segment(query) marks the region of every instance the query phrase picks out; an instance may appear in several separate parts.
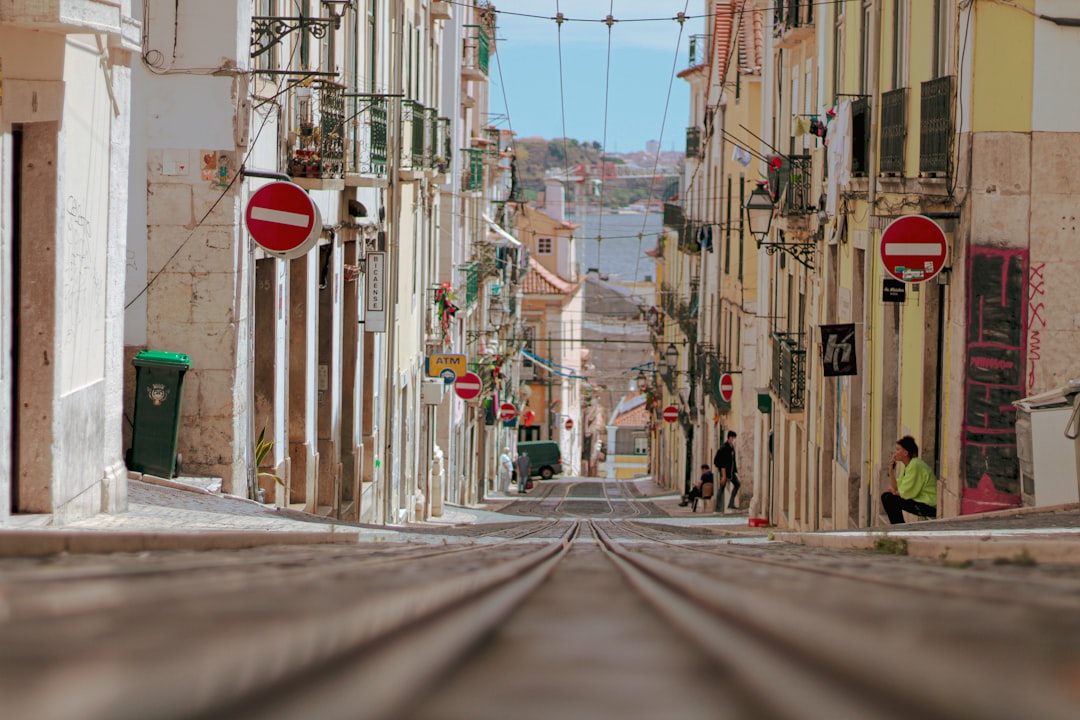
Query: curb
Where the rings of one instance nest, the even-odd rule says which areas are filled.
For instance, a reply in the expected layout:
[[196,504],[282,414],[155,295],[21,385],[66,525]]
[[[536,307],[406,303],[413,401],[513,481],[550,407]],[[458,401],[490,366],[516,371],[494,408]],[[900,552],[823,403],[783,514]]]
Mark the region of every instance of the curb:
[[906,543],[906,555],[912,557],[959,562],[979,560],[993,560],[1001,562],[1018,563],[1031,562],[1061,564],[1080,564],[1080,538],[1073,534],[1045,534],[1041,535],[998,537],[989,534],[954,536],[942,534],[931,537],[906,534],[864,533],[849,535],[780,532],[773,535],[776,540],[793,544],[836,550],[853,550],[874,551],[879,540],[885,538]]
[[326,531],[298,532],[287,531],[273,532],[255,532],[249,531],[196,533],[162,533],[158,532],[136,533],[49,531],[0,531],[0,558],[39,557],[63,553],[78,554],[98,554],[177,550],[184,551],[231,550],[278,545],[353,544],[359,543],[359,532]]

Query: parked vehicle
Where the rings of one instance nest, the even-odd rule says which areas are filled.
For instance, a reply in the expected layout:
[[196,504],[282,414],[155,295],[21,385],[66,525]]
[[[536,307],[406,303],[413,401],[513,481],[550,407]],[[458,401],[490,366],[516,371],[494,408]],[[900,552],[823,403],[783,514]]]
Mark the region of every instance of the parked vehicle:
[[530,474],[534,477],[540,477],[546,480],[563,471],[561,453],[557,443],[553,441],[525,441],[517,443],[518,451],[526,454],[530,459],[531,469]]

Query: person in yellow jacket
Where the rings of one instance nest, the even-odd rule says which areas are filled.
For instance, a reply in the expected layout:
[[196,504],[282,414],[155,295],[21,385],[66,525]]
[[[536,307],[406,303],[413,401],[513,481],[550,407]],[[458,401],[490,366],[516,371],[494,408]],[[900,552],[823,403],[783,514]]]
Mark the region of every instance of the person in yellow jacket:
[[[890,489],[881,495],[882,505],[892,524],[904,523],[903,510],[923,517],[936,518],[937,491],[937,480],[931,468],[919,457],[919,450],[916,441],[910,436],[904,436],[897,442],[890,468]],[[904,466],[897,477],[897,462]]]

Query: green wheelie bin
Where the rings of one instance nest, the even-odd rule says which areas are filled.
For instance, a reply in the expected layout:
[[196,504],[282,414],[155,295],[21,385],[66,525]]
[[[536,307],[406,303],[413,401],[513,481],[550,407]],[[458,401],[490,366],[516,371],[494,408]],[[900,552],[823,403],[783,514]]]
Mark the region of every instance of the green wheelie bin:
[[172,478],[176,471],[177,446],[183,378],[191,363],[187,354],[147,350],[139,353],[131,360],[136,370],[135,404],[133,422],[132,443],[127,463],[131,470],[164,478]]

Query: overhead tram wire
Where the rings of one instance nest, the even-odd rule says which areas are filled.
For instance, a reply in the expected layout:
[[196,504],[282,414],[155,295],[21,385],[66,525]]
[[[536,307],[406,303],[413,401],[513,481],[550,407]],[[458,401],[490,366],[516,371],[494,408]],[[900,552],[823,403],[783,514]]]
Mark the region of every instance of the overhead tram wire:
[[[495,8],[494,13],[504,15],[531,19],[552,21],[557,19],[552,16],[521,12]],[[625,18],[614,19],[616,22],[629,23],[660,22],[678,21],[677,16],[659,16],[657,17]],[[564,22],[574,22],[600,24],[607,22],[606,18],[562,17]],[[816,6],[837,5],[853,3],[859,0],[818,0],[810,4]],[[775,4],[767,7],[757,8],[760,12],[767,13],[777,10],[786,10],[786,3],[781,0]],[[705,13],[694,15],[686,15],[684,19],[710,19],[715,17],[715,13]],[[472,3],[461,0],[445,0],[449,4],[472,9]],[[993,0],[999,3],[1003,0]]]
[[559,75],[560,109],[563,152],[563,183],[563,207],[566,207],[566,190],[565,183],[569,181],[568,139],[566,129],[566,109],[564,83],[564,70],[562,50],[562,25],[564,21],[560,7],[559,0],[556,0],[557,49],[558,53]]
[[600,269],[601,250],[603,231],[604,197],[606,185],[606,173],[605,169],[607,156],[606,144],[609,113],[610,82],[612,35],[612,29],[615,22],[613,15],[614,0],[610,0],[609,11],[606,21],[608,31],[607,36],[604,101],[604,111],[600,161],[601,165],[600,192],[598,210],[597,241],[597,261],[596,266],[598,273]]
[[685,12],[689,5],[690,0],[686,0],[683,12],[679,14],[679,35],[677,41],[661,124],[656,154],[654,159],[653,172],[647,196],[646,209],[642,224],[642,231],[638,234],[639,246],[632,281],[637,282],[638,274],[640,267],[640,262],[643,252],[643,245],[645,233],[652,204],[660,158],[662,152],[664,135],[668,112],[670,108],[671,96],[677,71],[678,61],[681,50],[681,41],[684,29],[685,17]]

